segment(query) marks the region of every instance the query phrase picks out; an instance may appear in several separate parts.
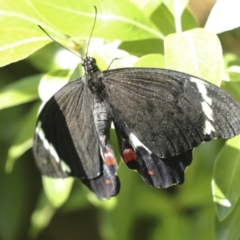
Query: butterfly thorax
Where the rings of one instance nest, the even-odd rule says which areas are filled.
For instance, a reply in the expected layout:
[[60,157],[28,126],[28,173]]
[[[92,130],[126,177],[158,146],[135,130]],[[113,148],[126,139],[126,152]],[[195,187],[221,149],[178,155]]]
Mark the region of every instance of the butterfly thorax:
[[86,84],[92,93],[92,94],[96,94],[99,98],[101,100],[103,100],[105,95],[104,92],[105,92],[104,90],[105,88],[103,83],[102,82],[102,74],[97,66],[95,58],[87,57],[83,60],[82,66],[83,65],[85,71],[85,75],[83,78],[84,83]]
[[103,77],[103,75],[98,68],[96,64],[96,60],[95,59],[90,57],[86,57],[83,61],[82,65],[83,65],[85,71],[85,75],[83,78],[84,83],[87,85],[93,95],[92,97],[93,101],[92,112],[96,131],[98,134],[98,138],[101,145],[101,154],[103,154],[103,159],[106,152],[107,154],[110,150],[108,146],[109,135],[110,131],[111,119],[111,115],[109,109],[109,104],[106,102],[105,97],[105,87],[102,81]]

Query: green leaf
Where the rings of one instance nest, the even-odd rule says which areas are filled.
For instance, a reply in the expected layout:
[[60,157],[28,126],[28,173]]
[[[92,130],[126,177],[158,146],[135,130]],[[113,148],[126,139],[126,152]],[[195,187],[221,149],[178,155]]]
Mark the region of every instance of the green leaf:
[[235,82],[240,82],[240,66],[232,66],[228,68],[227,71],[229,75],[230,81]]
[[32,213],[31,219],[31,223],[28,234],[31,236],[31,239],[37,239],[38,234],[45,228],[49,225],[50,222],[56,211],[56,209],[50,204],[45,195],[42,191],[38,199],[38,202],[36,207]]
[[[18,61],[27,57],[34,52],[45,45],[50,41],[47,37],[43,37],[38,31],[40,30],[31,29],[33,30],[25,28],[27,29],[22,28],[19,24],[14,25],[16,26],[5,26],[5,29],[1,28],[0,29],[1,33],[0,44],[0,66],[3,66],[8,64],[14,62]],[[22,24],[26,26],[26,24],[22,23]],[[6,36],[8,37],[6,40]]]
[[222,81],[221,87],[229,93],[230,93],[233,98],[240,103],[240,81],[229,81],[231,82],[226,81]]
[[[171,33],[175,33],[175,24],[173,15],[171,13],[164,3],[161,3],[158,8],[152,13],[151,18],[151,19],[155,24],[158,28],[165,36]],[[161,18],[158,17],[161,16]]]
[[180,17],[182,14],[184,10],[188,3],[188,0],[163,0],[163,3],[167,6],[169,10],[172,14],[173,16]]
[[135,62],[134,67],[146,67],[165,68],[165,63],[164,56],[160,54],[150,54],[142,57],[137,61]]
[[[93,26],[94,19],[96,16],[94,6],[97,6],[97,22],[93,32],[93,37],[103,38],[106,40],[114,40],[118,39],[123,40],[132,40],[150,38],[163,38],[162,34],[157,29],[144,15],[140,9],[130,2],[125,0],[121,1],[117,1],[112,4],[112,1],[92,0],[79,2],[78,0],[65,1],[51,0],[51,2],[46,0],[32,0],[32,3],[36,9],[44,18],[53,27],[59,31],[69,35],[88,39],[90,37],[90,33]],[[103,32],[103,25],[105,30]]]
[[9,173],[11,172],[16,159],[20,157],[22,155],[29,149],[31,148],[33,143],[32,138],[30,139],[26,139],[28,140],[21,142],[23,143],[14,143],[10,148],[8,152],[8,157],[6,162],[6,166],[5,169],[7,173]]
[[147,54],[150,54],[159,53],[163,54],[164,50],[163,47],[163,43],[162,39],[149,39],[145,40],[129,41],[122,42],[119,46],[119,48],[124,50],[130,53],[131,54],[138,56],[143,56]]
[[236,55],[232,54],[225,54],[224,58],[226,67],[224,79],[226,81],[222,81],[221,87],[225,90],[230,93],[233,98],[240,103],[240,60]]
[[188,0],[163,0],[164,4],[168,7],[169,11],[171,12],[174,17],[175,23],[175,25],[177,33],[180,33],[182,30],[181,21],[181,17],[184,10],[188,3]]
[[30,111],[19,120],[20,122],[19,130],[11,146],[8,151],[8,155],[5,167],[6,172],[9,173],[12,171],[14,165],[16,160],[24,153],[29,149],[31,148],[33,143],[32,139],[34,134],[34,129],[36,120],[37,112],[38,112],[39,104],[35,104]]
[[222,221],[228,216],[234,207],[239,198],[240,192],[236,189],[240,189],[240,135],[239,135],[227,141],[225,145],[222,149],[217,158],[215,164],[212,188],[213,196],[215,203],[219,220]]
[[41,78],[43,77],[40,73],[39,75],[35,75],[21,79],[15,82],[8,85],[0,90],[0,110],[6,108],[14,106],[31,101],[37,99],[38,99],[38,93],[37,89]]
[[117,42],[111,42],[107,44],[106,44],[102,41],[101,43],[97,43],[96,39],[95,38],[93,42],[94,47],[92,49],[93,54],[92,54],[95,59],[97,59],[97,64],[99,68],[103,71],[107,69],[113,69],[133,66],[133,65],[138,58],[135,56],[131,55],[127,52],[117,48],[117,47],[119,43]]
[[16,5],[16,1],[12,0],[2,0],[0,4],[1,4],[0,15],[1,13],[1,23],[0,30],[1,34],[0,43],[0,67],[8,64],[25,58],[40,48],[47,44],[51,40],[41,32],[37,25],[41,23],[43,20],[39,14],[32,7],[31,2],[24,0],[19,0]]
[[55,208],[59,208],[68,198],[70,194],[71,188],[72,190],[72,185],[74,180],[73,178],[59,179],[55,179],[47,177],[42,177],[44,190],[49,201]]
[[150,1],[148,0],[140,0],[142,1],[136,0],[129,0],[133,3],[140,9],[143,11],[145,16],[150,17],[151,15],[161,3],[161,0]]
[[47,72],[60,69],[71,69],[75,67],[77,63],[79,63],[80,59],[79,57],[75,55],[71,52],[69,50],[65,49],[54,42],[51,42],[53,43],[47,45],[41,49],[37,51],[27,58],[28,63],[29,62],[36,68],[43,72]]
[[167,68],[188,73],[207,80],[219,86],[221,82],[223,69],[223,61],[221,45],[216,35],[202,29],[196,29],[188,31],[178,34],[172,34],[166,37],[164,41],[165,51],[165,56],[166,64]]
[[[4,158],[5,156],[1,154],[7,150],[3,148],[4,146],[3,141],[1,141],[1,152],[0,175],[0,187],[1,191],[0,202],[0,236],[1,240],[15,240],[23,237],[23,239],[28,239],[26,235],[27,230],[32,210],[36,200],[37,199],[40,186],[39,178],[36,177],[36,171],[34,162],[31,157],[31,154],[25,154],[23,158],[16,164],[11,174],[7,174],[4,170]],[[18,117],[16,114],[15,124],[17,124]],[[5,122],[4,126],[10,123],[9,122]]]
[[[85,1],[80,4],[78,0],[64,1],[52,0],[51,2],[47,1],[31,0],[33,1],[19,0],[17,6],[13,0],[10,0],[1,2],[1,25],[0,29],[1,33],[0,46],[0,67],[10,63],[24,58],[28,56],[51,41],[48,36],[39,29],[37,25],[41,25],[50,35],[60,42],[64,41],[64,44],[68,45],[70,40],[71,43],[79,43],[81,39],[89,39],[95,16],[94,6],[97,6],[98,11],[97,16],[97,23],[92,36],[109,40],[131,40],[151,38],[163,38],[163,36],[151,21],[146,18],[142,12],[133,4],[128,1],[119,1],[114,3],[114,8],[111,2],[96,0]],[[67,34],[72,37],[74,41],[65,37],[62,33]],[[103,32],[103,25],[105,30]]]
[[55,70],[51,72],[44,75],[41,80],[38,88],[40,97],[45,103],[51,97],[59,90],[65,85],[67,84],[72,73],[72,71],[68,70]]
[[240,218],[240,201],[239,199],[237,203],[235,206],[234,211],[232,211],[228,217],[223,221],[218,221],[217,217],[215,223],[216,225],[216,240],[239,240],[240,236],[239,226]]
[[182,27],[183,31],[185,31],[199,27],[198,26],[198,24],[195,18],[190,11],[186,8],[183,13],[182,16]]
[[[227,70],[228,73],[228,68],[231,68],[233,66],[238,66],[236,67],[240,66],[240,60],[237,54],[232,53],[228,52],[229,53],[224,53],[224,61],[225,67]],[[225,34],[228,36],[228,35],[233,36],[231,35],[235,35],[235,31],[237,34],[237,30],[233,30],[224,34],[223,32],[223,34],[219,34],[219,37],[220,39],[224,37]]]

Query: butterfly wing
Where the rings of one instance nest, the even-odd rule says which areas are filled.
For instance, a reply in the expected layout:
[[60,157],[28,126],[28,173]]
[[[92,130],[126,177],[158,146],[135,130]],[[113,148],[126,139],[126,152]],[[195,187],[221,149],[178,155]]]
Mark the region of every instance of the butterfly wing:
[[91,98],[87,99],[88,92],[83,83],[78,80],[67,85],[58,92],[46,103],[39,116],[35,133],[34,146],[34,154],[38,164],[43,174],[54,177],[76,176],[82,178],[86,177],[91,178],[96,177],[100,171],[99,156],[98,141],[96,132],[94,128],[94,124],[91,109]]
[[109,199],[113,196],[114,196],[118,194],[120,190],[120,182],[118,176],[116,176],[116,168],[113,166],[109,167],[104,161],[101,166],[101,173],[98,177],[91,179],[84,178],[82,181],[85,185],[95,193],[99,199]]
[[[98,136],[95,127],[92,113],[93,103],[93,97],[88,88],[82,83],[81,78],[65,86],[48,101],[40,113],[37,123],[34,139],[34,144],[33,151],[38,166],[43,175],[64,178],[62,177],[72,176],[80,178],[100,199],[105,198],[109,198],[117,193],[119,189],[118,177],[116,175],[114,170],[108,171],[100,155]],[[110,179],[112,181],[106,181]]]
[[104,81],[107,91],[107,98],[113,109],[113,118],[118,138],[120,151],[123,159],[129,168],[136,170],[140,173],[145,182],[154,187],[166,188],[174,184],[181,184],[184,180],[184,172],[187,166],[191,165],[192,157],[192,149],[204,141],[208,141],[215,138],[229,138],[240,133],[240,106],[225,92],[219,88],[198,78],[182,73],[168,70],[158,69],[138,69],[122,69],[107,71],[104,72]]
[[[173,185],[180,184],[184,183],[184,173],[186,168],[191,164],[192,160],[192,149],[186,152],[169,158],[160,158],[155,154],[149,151],[146,147],[142,146],[135,146],[129,142],[131,141],[127,135],[116,125],[115,127],[118,138],[120,152],[123,160],[130,169],[138,171],[138,172],[146,183],[151,186],[161,188],[166,188]],[[134,146],[134,150],[132,146]]]
[[131,133],[136,136],[139,141],[159,157],[171,157],[187,151],[197,146],[204,141],[208,141],[215,138],[230,138],[240,133],[240,107],[228,94],[218,87],[190,75],[174,71],[159,69],[153,69],[135,68],[133,69],[125,69],[106,71],[104,73],[104,82],[106,86],[108,95],[108,100],[112,106],[114,112],[115,124],[128,135]]

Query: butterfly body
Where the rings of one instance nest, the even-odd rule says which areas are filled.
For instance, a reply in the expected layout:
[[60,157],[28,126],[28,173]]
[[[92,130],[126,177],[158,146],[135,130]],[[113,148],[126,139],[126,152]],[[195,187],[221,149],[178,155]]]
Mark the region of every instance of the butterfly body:
[[84,76],[66,85],[47,102],[39,116],[36,127],[34,145],[33,149],[36,161],[43,175],[54,177],[61,177],[74,176],[80,178],[100,199],[112,197],[119,192],[120,184],[117,174],[118,167],[114,153],[109,143],[110,129],[112,121],[114,123],[119,145],[119,152],[128,167],[138,172],[146,183],[154,187],[166,188],[174,184],[181,184],[184,180],[184,172],[186,168],[192,162],[192,149],[203,142],[218,138],[230,138],[240,133],[240,106],[225,92],[219,88],[201,79],[187,74],[165,69],[141,68],[125,68],[100,72],[94,58],[86,57],[82,64],[85,70]]

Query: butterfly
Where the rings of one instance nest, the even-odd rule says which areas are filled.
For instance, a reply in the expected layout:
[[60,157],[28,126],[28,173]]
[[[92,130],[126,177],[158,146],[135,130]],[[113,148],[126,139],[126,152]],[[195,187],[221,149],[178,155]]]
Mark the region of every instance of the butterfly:
[[148,185],[158,188],[167,188],[173,185],[184,183],[184,171],[192,162],[192,150],[203,142],[218,138],[230,138],[240,133],[240,106],[230,95],[220,88],[197,77],[184,73],[172,70],[152,68],[125,68],[112,70],[100,71],[94,58],[85,57],[82,62],[85,72],[84,76],[66,85],[53,96],[45,105],[39,115],[35,130],[33,151],[36,162],[42,174],[53,178],[78,177],[100,199],[108,199],[118,194],[120,189],[120,182],[117,174],[118,166],[114,152],[109,142],[111,124],[114,124],[118,142],[118,146],[121,157],[129,169],[137,171]]

